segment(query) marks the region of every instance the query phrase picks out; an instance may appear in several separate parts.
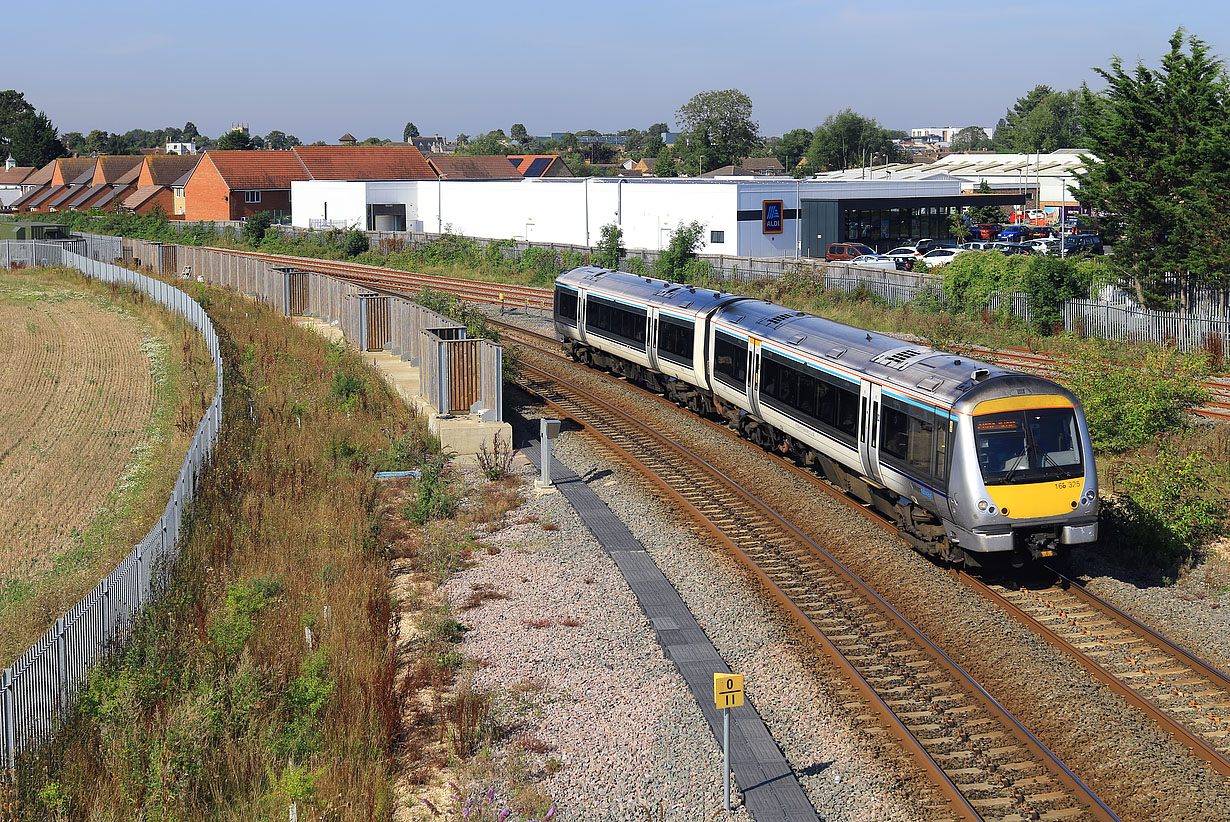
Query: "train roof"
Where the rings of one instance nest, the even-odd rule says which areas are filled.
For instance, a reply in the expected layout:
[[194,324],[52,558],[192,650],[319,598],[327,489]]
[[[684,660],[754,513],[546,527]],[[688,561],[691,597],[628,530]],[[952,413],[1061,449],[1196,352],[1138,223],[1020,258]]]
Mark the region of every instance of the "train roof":
[[703,288],[591,266],[577,267],[556,277],[559,284],[590,289],[638,304],[652,304],[697,318],[714,309],[713,319],[787,352],[793,352],[838,370],[865,375],[941,406],[969,412],[974,400],[1036,391],[1039,383],[1047,383],[1048,391],[1077,399],[1065,389],[1042,378],[1003,368],[995,364],[909,342],[768,302]]
[[987,362],[938,350],[920,343],[911,343],[886,335],[858,328],[761,300],[742,300],[721,307],[714,315],[714,321],[729,324],[762,341],[788,352],[796,352],[841,370],[846,369],[870,376],[949,408],[974,388],[997,378],[1007,377],[1036,379]]
[[588,289],[593,288],[601,292],[639,303],[650,303],[690,316],[700,316],[716,306],[745,299],[739,296],[685,284],[675,283],[660,278],[644,277],[592,266],[586,266],[573,269],[558,276],[556,282]]

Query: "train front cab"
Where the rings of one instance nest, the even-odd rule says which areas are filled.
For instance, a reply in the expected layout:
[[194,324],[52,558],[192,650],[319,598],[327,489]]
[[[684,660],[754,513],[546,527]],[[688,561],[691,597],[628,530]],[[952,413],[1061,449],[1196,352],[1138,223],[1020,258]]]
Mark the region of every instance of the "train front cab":
[[1017,565],[1054,556],[1062,546],[1096,541],[1098,508],[1096,468],[1088,432],[1077,398],[1052,383],[1036,380],[1052,393],[1034,393],[1023,389],[1018,396],[971,397],[961,404],[957,457],[953,461],[949,501],[951,520],[948,524],[950,540],[959,545],[974,564],[983,564],[995,554]]

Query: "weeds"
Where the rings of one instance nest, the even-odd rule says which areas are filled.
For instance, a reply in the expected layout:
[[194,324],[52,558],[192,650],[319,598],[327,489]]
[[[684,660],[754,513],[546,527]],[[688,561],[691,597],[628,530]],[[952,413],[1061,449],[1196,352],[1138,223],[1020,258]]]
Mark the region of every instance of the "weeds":
[[484,477],[489,480],[494,481],[503,479],[511,474],[513,461],[515,453],[510,441],[506,441],[499,431],[493,436],[491,449],[488,449],[485,441],[481,443],[477,457],[480,470]]
[[447,454],[426,458],[420,468],[421,474],[417,482],[415,496],[402,512],[409,522],[421,525],[431,520],[452,517],[456,512],[460,495],[448,473],[449,459]]

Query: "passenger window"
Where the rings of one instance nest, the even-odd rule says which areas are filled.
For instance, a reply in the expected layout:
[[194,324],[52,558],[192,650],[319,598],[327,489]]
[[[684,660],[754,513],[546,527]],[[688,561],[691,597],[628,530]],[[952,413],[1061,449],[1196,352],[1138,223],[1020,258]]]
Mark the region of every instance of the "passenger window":
[[659,316],[658,341],[658,352],[659,356],[669,361],[689,366],[693,364],[694,336],[694,323],[663,316]]
[[578,317],[578,293],[570,289],[556,288],[554,302],[556,318],[560,321],[570,325],[575,325]]
[[714,374],[719,380],[740,390],[745,390],[747,381],[747,343],[718,330],[715,334],[714,357]]

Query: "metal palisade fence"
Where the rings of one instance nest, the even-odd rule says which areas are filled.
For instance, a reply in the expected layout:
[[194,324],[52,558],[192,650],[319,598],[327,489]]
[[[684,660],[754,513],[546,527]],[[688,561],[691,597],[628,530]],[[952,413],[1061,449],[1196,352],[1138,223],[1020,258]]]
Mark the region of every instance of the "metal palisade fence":
[[269,304],[287,316],[311,316],[338,327],[346,339],[361,350],[374,351],[386,350],[420,368],[421,394],[442,414],[474,413],[486,422],[502,422],[502,347],[486,339],[468,339],[464,325],[404,298],[372,291],[367,288],[320,272],[298,269],[281,261],[275,265],[257,256],[220,249],[91,234],[78,234],[74,242],[85,241],[85,254],[100,259],[122,260],[126,265],[141,265],[165,276],[184,276],[214,285],[231,288]]
[[0,771],[13,773],[19,751],[50,736],[92,667],[127,634],[142,606],[158,593],[178,555],[178,542],[186,509],[193,498],[201,472],[208,461],[222,421],[223,369],[216,332],[203,308],[186,293],[157,279],[79,254],[59,244],[7,241],[0,244],[0,262],[3,266],[48,264],[75,267],[91,278],[130,287],[190,321],[203,335],[217,374],[215,396],[198,425],[161,518],[124,559],[94,589],[62,616],[37,642],[3,672],[0,682]]

